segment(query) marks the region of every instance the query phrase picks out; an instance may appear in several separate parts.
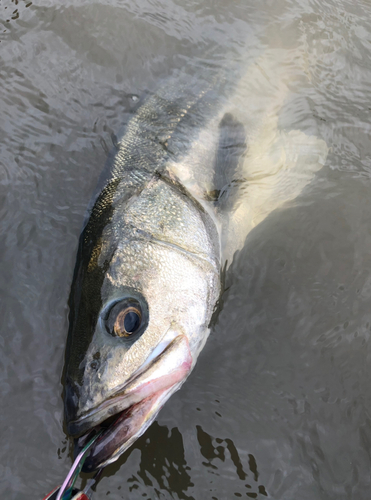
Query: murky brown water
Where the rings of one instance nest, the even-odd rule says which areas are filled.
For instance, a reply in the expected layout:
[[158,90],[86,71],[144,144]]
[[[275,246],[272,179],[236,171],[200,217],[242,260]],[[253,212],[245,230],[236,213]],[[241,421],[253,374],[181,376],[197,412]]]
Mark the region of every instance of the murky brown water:
[[166,0],[107,1],[0,0],[0,256],[1,323],[0,382],[1,405],[0,496],[6,500],[38,499],[62,481],[71,464],[70,446],[62,427],[61,375],[67,327],[67,303],[78,238],[86,207],[105,160],[111,132],[116,133],[138,95],[153,88],[161,78],[213,48],[219,54],[255,55],[271,44],[282,48],[297,66],[297,79],[304,82],[300,92],[294,89],[287,109],[285,127],[308,130],[314,127],[331,149],[325,165],[295,203],[273,213],[252,231],[228,273],[222,311],[192,376],[161,412],[157,421],[118,462],[107,468],[94,499],[176,498],[191,499],[271,498],[289,500],[366,500],[370,497],[371,443],[370,335],[371,329],[371,4],[367,2],[326,1],[202,2]]

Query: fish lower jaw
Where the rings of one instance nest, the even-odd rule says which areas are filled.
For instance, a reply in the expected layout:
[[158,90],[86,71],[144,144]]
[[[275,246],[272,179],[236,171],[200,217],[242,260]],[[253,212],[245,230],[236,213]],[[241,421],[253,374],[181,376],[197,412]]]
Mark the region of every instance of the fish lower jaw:
[[103,427],[108,427],[112,420],[118,417],[118,415],[129,409],[142,400],[144,398],[136,397],[138,398],[132,397],[128,398],[124,393],[123,395],[118,395],[110,401],[106,402],[101,406],[76,420],[67,423],[67,430],[70,436],[81,437],[88,435],[85,433],[90,433],[94,430],[97,430]]
[[105,427],[105,422],[110,424],[94,444],[83,466],[83,472],[91,472],[104,467],[118,459],[120,455],[126,451],[146,430],[151,424],[166,401],[183,383],[179,383],[174,386],[160,391],[146,398],[115,415],[116,419],[111,424],[112,416],[108,419],[92,429],[78,440],[75,446],[75,454],[79,452],[93,432],[97,432]]

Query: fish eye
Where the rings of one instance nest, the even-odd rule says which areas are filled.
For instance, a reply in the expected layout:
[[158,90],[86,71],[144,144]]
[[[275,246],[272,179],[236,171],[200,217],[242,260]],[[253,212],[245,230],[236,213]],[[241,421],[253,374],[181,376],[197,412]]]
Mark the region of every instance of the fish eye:
[[117,336],[126,336],[136,332],[139,329],[141,321],[141,312],[137,308],[133,307],[127,307],[119,312],[116,318],[114,325],[114,331]]
[[106,326],[109,333],[114,336],[123,337],[127,338],[138,332],[138,331],[142,325],[142,311],[140,305],[137,301],[127,299],[115,304],[110,311],[106,322]]

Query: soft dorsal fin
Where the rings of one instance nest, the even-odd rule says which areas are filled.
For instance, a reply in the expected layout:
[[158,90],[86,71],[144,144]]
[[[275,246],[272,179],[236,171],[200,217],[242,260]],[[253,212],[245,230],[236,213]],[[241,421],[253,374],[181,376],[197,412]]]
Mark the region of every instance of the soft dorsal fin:
[[246,136],[245,129],[242,123],[237,120],[231,113],[226,113],[223,117],[219,125],[219,140],[215,163],[214,183],[215,187],[221,191],[228,185],[230,184],[237,171],[239,161],[246,151]]
[[237,120],[231,113],[226,113],[221,120],[219,126],[219,139],[216,153],[213,184],[215,188],[214,194],[214,198],[210,197],[216,201],[216,206],[218,211],[223,211],[230,210],[236,202],[236,184],[240,183],[239,174],[241,168],[241,162],[247,151],[245,128],[242,123]]

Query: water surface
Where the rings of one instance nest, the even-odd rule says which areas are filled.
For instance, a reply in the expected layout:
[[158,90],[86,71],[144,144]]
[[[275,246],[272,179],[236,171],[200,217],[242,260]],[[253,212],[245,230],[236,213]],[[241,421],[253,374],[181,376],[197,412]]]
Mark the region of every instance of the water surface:
[[370,132],[371,88],[371,7],[369,2],[283,0],[262,2],[147,0],[128,1],[48,0],[0,0],[0,276],[1,310],[0,393],[1,401],[0,496],[9,500],[40,499],[63,479],[71,465],[71,446],[64,432],[61,376],[67,327],[67,303],[79,234],[85,211],[106,157],[111,133],[116,133],[140,95],[155,88],[157,82],[191,61],[202,61],[207,53],[224,60],[231,56],[252,61],[269,46],[285,50],[290,74],[296,83],[281,115],[281,126],[315,132],[331,148],[325,165],[295,201],[274,212],[253,230],[227,273],[223,307],[196,368],[184,387],[170,399],[154,424],[120,460],[106,469],[94,498],[228,499],[235,498],[322,500],[369,499],[371,444],[370,336],[371,332],[371,145]]

